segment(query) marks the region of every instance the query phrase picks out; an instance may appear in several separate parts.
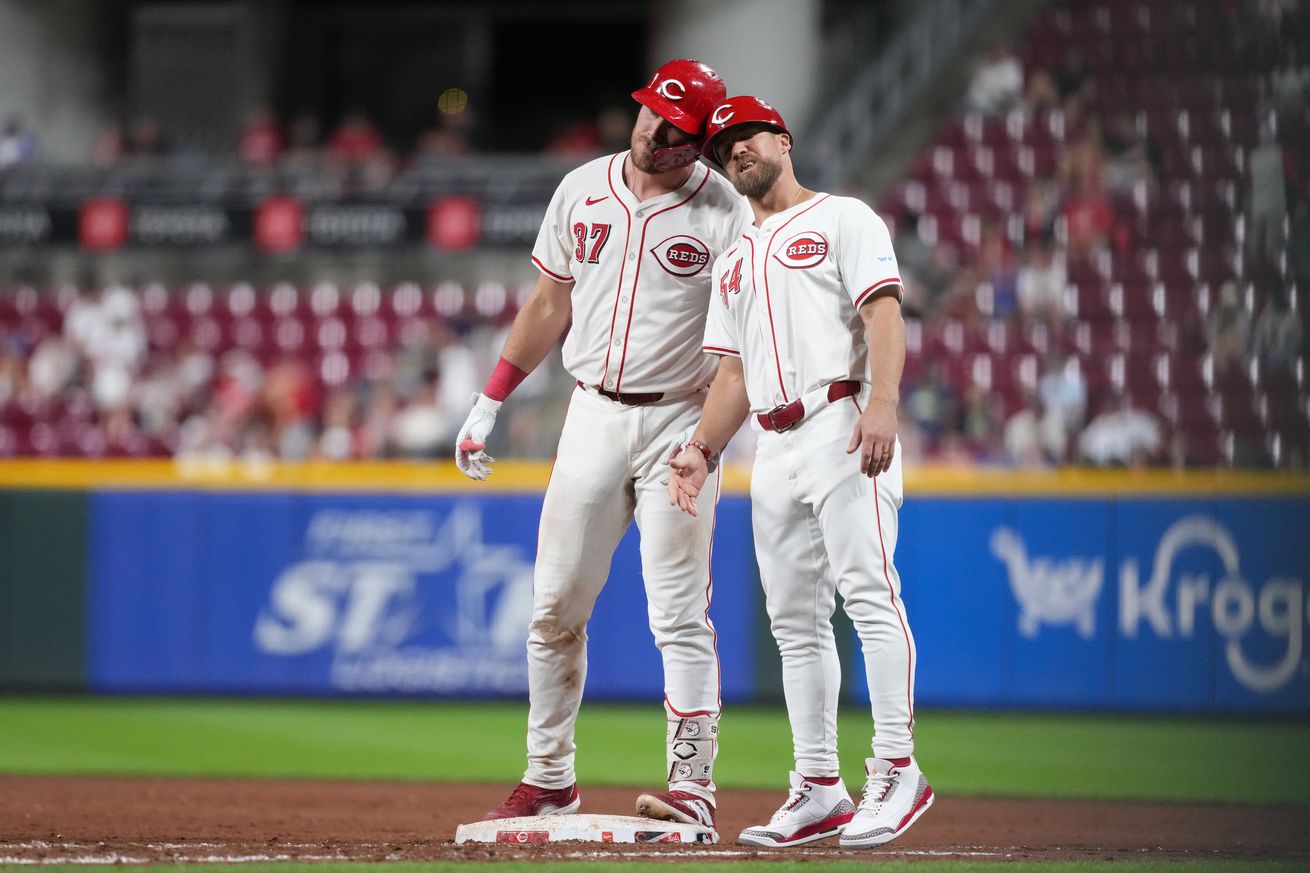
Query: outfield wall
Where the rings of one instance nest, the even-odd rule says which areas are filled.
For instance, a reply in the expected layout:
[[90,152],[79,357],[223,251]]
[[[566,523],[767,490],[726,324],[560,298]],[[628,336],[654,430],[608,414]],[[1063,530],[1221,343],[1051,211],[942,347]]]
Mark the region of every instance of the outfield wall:
[[[0,462],[0,685],[11,688],[78,689],[113,693],[518,696],[526,691],[524,642],[544,466],[501,464],[494,487],[478,487],[443,469],[398,464],[245,468],[177,467],[167,463],[119,464]],[[1281,476],[1051,473],[1044,474],[934,470],[909,475],[897,560],[919,655],[918,700],[921,705],[1310,713],[1310,479]],[[759,592],[743,476],[730,472],[717,510],[712,617],[718,629],[724,699],[735,702],[778,698],[779,670]],[[628,531],[590,625],[590,698],[660,699],[660,664],[646,623],[635,531]],[[864,701],[861,657],[845,632],[848,694]]]

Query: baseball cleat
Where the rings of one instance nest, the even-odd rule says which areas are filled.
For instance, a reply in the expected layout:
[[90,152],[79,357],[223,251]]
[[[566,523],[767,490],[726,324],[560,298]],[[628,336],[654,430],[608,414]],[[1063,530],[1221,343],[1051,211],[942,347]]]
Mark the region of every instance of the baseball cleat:
[[563,789],[547,789],[521,782],[503,803],[483,816],[483,821],[506,818],[553,815],[563,815],[576,813],[580,807],[580,797],[576,783]]
[[911,757],[906,766],[896,766],[891,761],[880,758],[866,759],[867,778],[862,800],[854,817],[841,836],[840,846],[850,848],[862,848],[881,845],[897,838],[915,822],[934,802],[934,793],[915,760]]
[[843,784],[839,781],[834,786],[818,785],[793,770],[790,774],[790,792],[787,801],[775,813],[767,825],[751,826],[740,833],[739,842],[750,845],[773,847],[801,845],[840,834],[855,813],[856,808]]
[[639,796],[636,802],[636,811],[640,816],[657,820],[671,821],[703,826],[711,830],[716,830],[716,810],[712,802],[696,794],[679,790],[647,793]]

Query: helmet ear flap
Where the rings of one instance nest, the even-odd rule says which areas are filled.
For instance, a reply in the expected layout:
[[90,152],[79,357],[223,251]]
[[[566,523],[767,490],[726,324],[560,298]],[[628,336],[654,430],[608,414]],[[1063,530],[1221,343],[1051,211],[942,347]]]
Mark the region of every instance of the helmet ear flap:
[[665,146],[655,149],[652,155],[652,159],[657,172],[667,172],[688,166],[696,162],[699,158],[701,153],[702,141],[697,139],[674,146]]

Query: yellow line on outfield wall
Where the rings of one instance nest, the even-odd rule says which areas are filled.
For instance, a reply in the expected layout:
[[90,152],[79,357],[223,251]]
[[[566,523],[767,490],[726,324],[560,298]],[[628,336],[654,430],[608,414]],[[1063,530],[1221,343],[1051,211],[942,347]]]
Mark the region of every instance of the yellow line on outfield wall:
[[[395,461],[254,464],[230,461],[118,460],[0,460],[0,489],[70,489],[115,490],[132,489],[402,493],[540,493],[548,483],[550,462],[499,461],[488,482],[472,482],[459,473],[449,459],[427,463]],[[962,497],[1143,495],[1150,496],[1259,495],[1310,495],[1310,475],[1266,472],[1210,471],[1114,471],[1067,468],[1048,471],[1026,471],[991,468],[928,466],[911,468],[906,475],[906,494]],[[749,469],[734,467],[725,470],[724,493],[747,493],[749,486]]]

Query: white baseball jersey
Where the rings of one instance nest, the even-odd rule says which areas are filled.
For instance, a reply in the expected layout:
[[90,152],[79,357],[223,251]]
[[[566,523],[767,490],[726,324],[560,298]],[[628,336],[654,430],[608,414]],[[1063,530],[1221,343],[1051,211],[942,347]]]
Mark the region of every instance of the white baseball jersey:
[[687,393],[708,385],[715,368],[714,360],[700,353],[704,321],[711,296],[711,263],[751,221],[750,207],[724,178],[699,162],[681,189],[640,202],[623,181],[625,152],[591,161],[567,174],[555,192],[534,245],[533,262],[545,275],[562,282],[576,282],[572,291],[572,325],[563,347],[563,365],[579,382],[623,393]]
[[901,293],[898,266],[886,225],[864,202],[851,198],[821,194],[766,219],[762,227],[747,226],[739,240],[716,259],[713,276],[716,297],[707,321],[704,349],[715,355],[730,355],[743,358],[747,392],[753,412],[764,412],[830,382],[848,379],[868,381],[867,343],[858,307],[876,294]]

